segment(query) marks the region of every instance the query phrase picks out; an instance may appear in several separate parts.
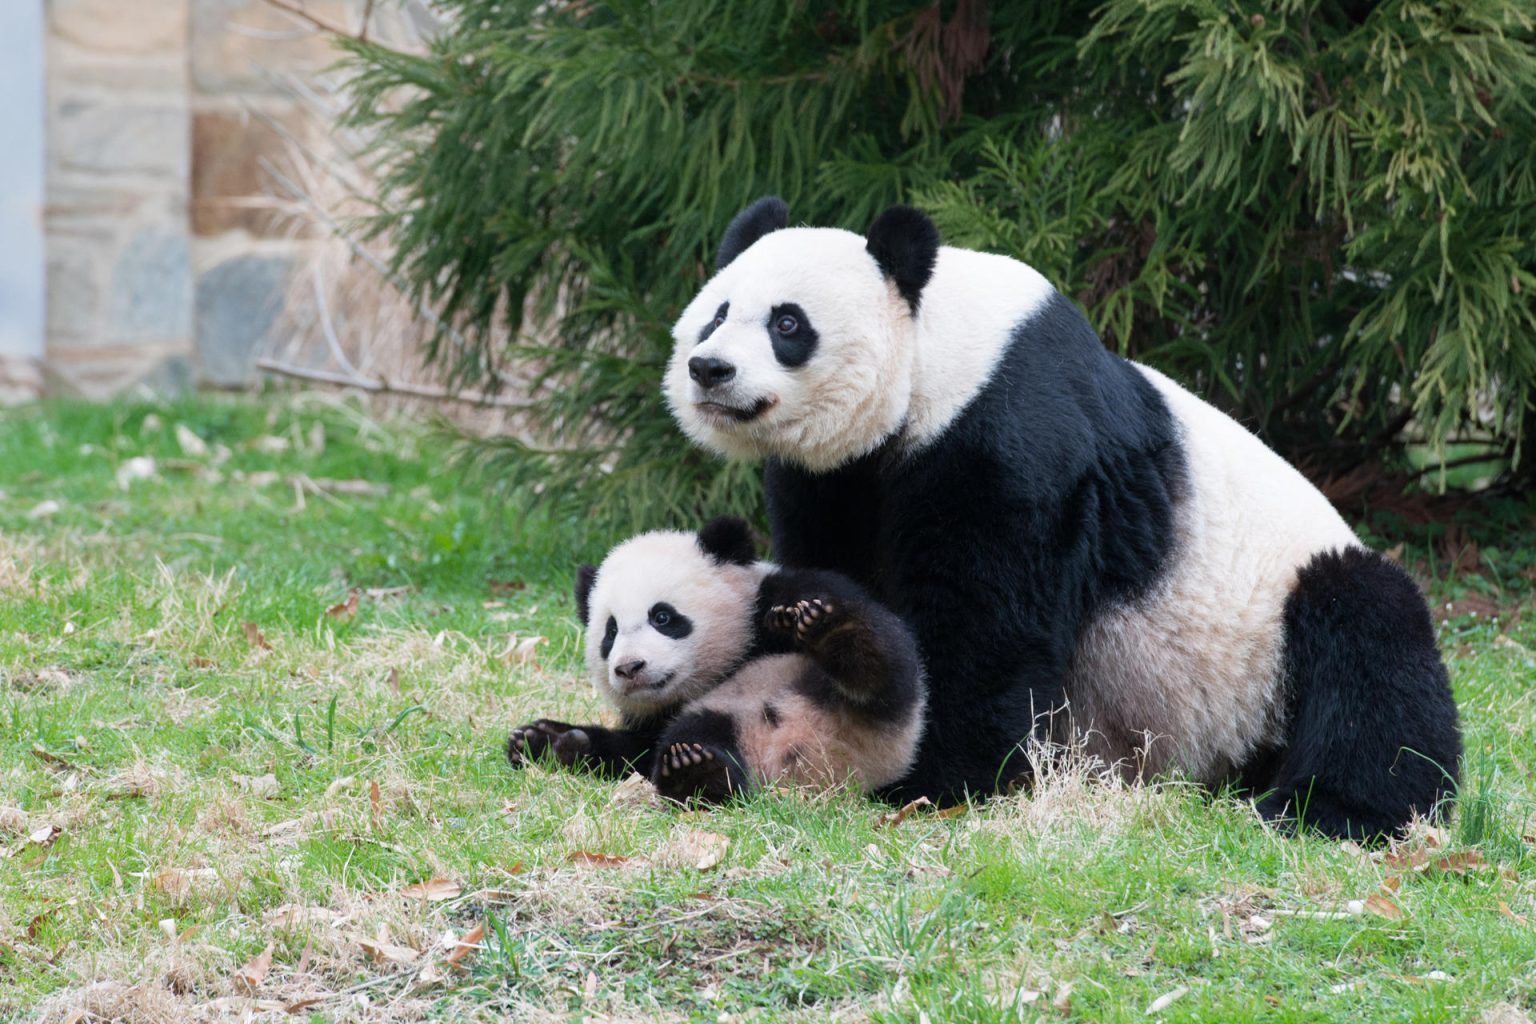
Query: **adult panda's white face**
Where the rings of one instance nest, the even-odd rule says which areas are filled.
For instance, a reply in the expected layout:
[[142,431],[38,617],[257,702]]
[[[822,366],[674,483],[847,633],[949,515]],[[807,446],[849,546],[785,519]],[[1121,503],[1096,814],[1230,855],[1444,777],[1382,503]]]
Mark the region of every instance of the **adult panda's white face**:
[[815,471],[828,470],[867,452],[901,428],[911,400],[914,334],[913,311],[937,254],[937,234],[925,217],[900,207],[895,230],[879,231],[884,214],[867,238],[835,228],[786,228],[787,210],[778,199],[759,200],[735,219],[721,245],[718,272],[684,311],[674,329],[675,347],[666,378],[666,395],[676,418],[694,440],[729,457],[784,457]]
[[598,569],[584,568],[577,581],[577,603],[586,628],[586,663],[595,689],[622,711],[646,717],[692,699],[713,688],[740,664],[753,642],[757,589],[769,566],[755,561],[749,531],[743,521],[720,519],[698,533],[659,531],[639,535],[613,549]]

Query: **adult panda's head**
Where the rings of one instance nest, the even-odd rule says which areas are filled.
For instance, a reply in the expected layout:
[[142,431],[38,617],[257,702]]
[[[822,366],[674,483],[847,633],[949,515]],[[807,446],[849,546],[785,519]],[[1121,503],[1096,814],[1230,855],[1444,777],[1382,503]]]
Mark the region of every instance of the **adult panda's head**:
[[599,567],[580,567],[575,593],[578,610],[586,630],[586,663],[595,689],[622,711],[644,717],[664,711],[707,692],[738,667],[754,643],[757,588],[771,565],[757,561],[749,526],[740,519],[720,517],[696,533],[657,530],[634,537],[613,549]]
[[699,443],[731,457],[781,456],[814,471],[830,469],[870,451],[901,428],[911,403],[915,317],[938,256],[939,234],[925,214],[907,207],[894,207],[879,215],[864,237],[841,229],[788,227],[788,208],[781,199],[760,199],[734,218],[719,249],[716,274],[684,311],[674,329],[675,348],[666,377],[667,399],[684,430]]

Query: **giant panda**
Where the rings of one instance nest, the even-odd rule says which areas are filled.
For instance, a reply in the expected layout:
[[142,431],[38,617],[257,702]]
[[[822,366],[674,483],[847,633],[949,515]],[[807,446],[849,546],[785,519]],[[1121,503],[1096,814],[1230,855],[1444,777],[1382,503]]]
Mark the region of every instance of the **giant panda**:
[[1213,787],[1232,784],[1252,793],[1264,818],[1337,836],[1381,836],[1434,809],[1454,787],[1460,749],[1457,715],[1425,600],[1407,574],[1363,545],[1318,490],[1247,430],[1161,374],[1108,351],[1078,309],[1032,268],[1008,257],[944,246],[924,213],[898,205],[878,216],[864,236],[840,229],[789,226],[786,204],[771,196],[748,206],[726,230],[715,273],[677,319],[664,390],[675,417],[690,438],[724,456],[766,460],[764,482],[775,557],[785,566],[833,569],[860,582],[916,630],[929,679],[928,728],[914,767],[886,796],[954,801],[1028,779],[1025,739],[1072,741],[1132,774],[1178,773]]
[[915,639],[903,623],[847,579],[826,571],[788,570],[757,560],[749,527],[743,520],[721,516],[696,533],[653,530],[616,546],[597,569],[585,565],[578,574],[575,599],[586,632],[586,665],[594,687],[621,715],[620,729],[540,719],[512,731],[506,753],[514,767],[548,754],[565,766],[613,775],[633,770],[648,775],[664,797],[713,803],[777,783],[825,788],[852,781],[865,791],[897,781],[910,769],[921,733],[925,692]]

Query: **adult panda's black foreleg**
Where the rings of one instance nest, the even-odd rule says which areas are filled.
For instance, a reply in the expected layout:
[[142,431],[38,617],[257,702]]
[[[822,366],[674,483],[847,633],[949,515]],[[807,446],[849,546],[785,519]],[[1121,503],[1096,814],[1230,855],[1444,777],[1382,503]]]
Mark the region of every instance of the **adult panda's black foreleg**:
[[1416,813],[1429,816],[1455,788],[1461,747],[1456,709],[1425,599],[1407,574],[1375,552],[1355,549],[1317,554],[1302,571],[1285,607],[1285,679],[1290,703],[1285,747],[1267,760],[1265,777],[1248,780],[1263,796],[1256,806],[1266,818],[1304,826],[1334,837],[1370,838],[1394,833]]

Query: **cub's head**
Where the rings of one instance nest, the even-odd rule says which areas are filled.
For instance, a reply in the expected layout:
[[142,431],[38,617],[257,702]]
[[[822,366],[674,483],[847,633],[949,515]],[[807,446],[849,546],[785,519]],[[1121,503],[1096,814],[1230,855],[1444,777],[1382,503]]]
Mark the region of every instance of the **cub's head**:
[[748,525],[740,519],[721,517],[697,532],[659,531],[639,535],[614,548],[599,567],[584,566],[579,570],[575,594],[579,613],[586,628],[586,661],[595,689],[621,710],[643,716],[660,712],[694,698],[714,687],[741,662],[753,642],[756,593],[769,565],[757,561]]
[[939,234],[925,214],[907,207],[894,207],[879,215],[865,237],[841,229],[788,227],[788,209],[782,200],[770,196],[754,203],[733,220],[719,249],[716,274],[684,311],[674,329],[675,346],[665,383],[668,402],[684,430],[699,443],[731,457],[779,456],[815,471],[830,469],[872,450],[901,427],[911,401],[914,317],[938,256]]

